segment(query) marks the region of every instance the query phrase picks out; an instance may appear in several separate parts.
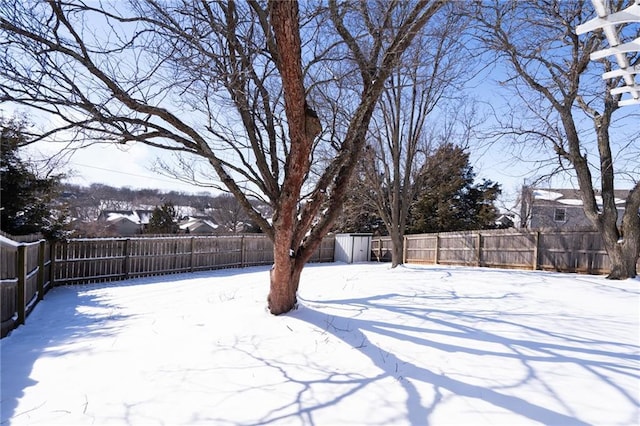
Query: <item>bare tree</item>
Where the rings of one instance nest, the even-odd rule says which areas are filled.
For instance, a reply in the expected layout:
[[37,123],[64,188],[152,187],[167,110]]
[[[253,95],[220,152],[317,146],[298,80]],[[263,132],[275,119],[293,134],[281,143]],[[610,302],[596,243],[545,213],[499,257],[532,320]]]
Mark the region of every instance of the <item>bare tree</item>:
[[249,218],[236,199],[236,198],[229,194],[223,194],[216,197],[212,200],[212,216],[218,225],[223,226],[226,232],[240,232],[240,227],[242,223],[246,224],[249,220]]
[[[273,315],[286,312],[294,308],[301,271],[337,216],[365,138],[375,105],[387,78],[408,46],[446,0],[360,2],[358,6],[333,0],[316,12],[325,19],[305,17],[305,34],[312,34],[322,22],[323,36],[333,42],[325,49],[316,49],[312,39],[303,43],[297,2],[223,1],[159,4],[152,0],[131,1],[130,5],[56,1],[32,5],[16,0],[0,4],[0,38],[8,53],[0,61],[3,78],[0,82],[1,99],[29,107],[46,116],[53,116],[53,128],[42,134],[43,139],[74,131],[76,140],[107,140],[117,143],[137,142],[180,154],[186,163],[199,158],[216,173],[216,184],[233,194],[251,218],[274,242],[274,266],[271,272],[269,307]],[[321,123],[308,98],[304,75],[312,70],[328,69],[331,75],[331,66],[351,68],[348,74],[357,79],[351,89],[353,104],[341,141],[332,141],[334,160],[311,178],[311,160],[318,145]],[[270,221],[251,205],[250,196],[257,196],[271,204],[274,214]]]
[[369,137],[370,144],[363,159],[364,174],[370,190],[365,192],[383,221],[392,241],[392,268],[402,263],[403,241],[410,207],[420,189],[425,172],[426,157],[435,149],[435,132],[427,126],[445,127],[444,118],[440,122],[431,115],[439,103],[451,101],[472,65],[461,52],[465,48],[459,37],[465,22],[458,14],[448,13],[420,35],[419,41],[406,52],[402,63],[391,75],[378,104],[378,113],[374,115]]
[[[619,110],[618,102],[621,95],[611,95],[610,89],[620,83],[620,78],[602,82],[600,74],[613,68],[611,62],[605,59],[594,65],[589,58],[591,53],[606,46],[602,32],[598,31],[583,37],[576,35],[575,27],[585,21],[594,13],[591,3],[585,0],[534,0],[525,2],[513,1],[505,2],[496,0],[491,2],[477,2],[471,14],[477,21],[476,34],[480,42],[508,64],[509,70],[505,83],[511,87],[521,100],[516,114],[503,124],[503,133],[513,140],[519,140],[531,146],[536,146],[555,156],[558,162],[558,170],[574,172],[579,187],[585,214],[602,235],[612,268],[608,278],[623,279],[636,276],[636,262],[640,253],[640,172],[637,159],[639,154],[637,127],[624,134],[620,128],[618,138],[612,138],[612,132],[616,126],[614,115]],[[626,198],[624,217],[619,221],[614,191],[614,178],[624,176],[634,185]],[[629,61],[633,65],[640,63],[640,55],[636,55]],[[616,10],[624,1],[614,1]],[[629,27],[621,33],[628,35]],[[590,123],[592,127],[590,132],[586,123]],[[623,124],[624,117],[617,116]],[[600,191],[595,185],[599,182]]]

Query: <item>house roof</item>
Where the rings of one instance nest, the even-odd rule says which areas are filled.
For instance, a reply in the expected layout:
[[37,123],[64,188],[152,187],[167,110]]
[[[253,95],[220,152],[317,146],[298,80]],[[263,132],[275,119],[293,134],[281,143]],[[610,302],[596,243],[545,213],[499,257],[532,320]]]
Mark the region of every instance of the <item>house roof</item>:
[[207,218],[199,217],[190,217],[180,224],[179,228],[183,230],[190,229],[188,230],[192,232],[201,227],[207,227],[213,230],[217,229],[219,226],[211,218],[205,217]]
[[[576,189],[549,189],[531,188],[532,193],[536,204],[543,205],[554,205],[577,206],[582,206],[582,201],[580,197],[580,191]],[[615,203],[618,205],[624,205],[626,196],[628,195],[629,190],[615,190]],[[600,195],[596,195],[596,201],[598,204],[602,204],[602,198]]]
[[143,225],[148,224],[153,211],[149,210],[105,210],[101,212],[101,213],[99,218],[113,223],[118,222],[123,220],[127,220],[134,223],[139,225]]

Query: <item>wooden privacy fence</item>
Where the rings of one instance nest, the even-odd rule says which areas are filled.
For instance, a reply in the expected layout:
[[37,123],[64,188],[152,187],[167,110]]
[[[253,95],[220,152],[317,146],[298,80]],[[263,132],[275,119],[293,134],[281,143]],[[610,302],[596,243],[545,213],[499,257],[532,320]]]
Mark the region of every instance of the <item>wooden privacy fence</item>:
[[[52,244],[43,240],[30,243],[18,243],[0,234],[0,315],[2,322],[1,337],[5,337],[9,331],[24,323],[29,312],[52,286],[121,280],[129,278],[175,273],[273,264],[273,244],[264,234],[232,236],[197,236],[76,239]],[[326,236],[312,257],[310,262],[333,262],[335,236]]]
[[0,337],[6,336],[9,331],[24,323],[27,316],[37,303],[52,286],[51,273],[50,244],[43,240],[27,243],[19,243],[0,235]]
[[[407,235],[404,240],[403,259],[405,263],[421,263],[527,269],[602,274],[610,272],[610,263],[600,235],[597,231],[537,231],[509,229],[505,230],[494,230]],[[383,261],[390,260],[390,237],[379,237],[372,241],[372,258]]]
[[390,262],[392,259],[391,255],[392,249],[392,242],[391,238],[387,236],[381,237],[373,237],[371,243],[371,259],[380,262]]
[[[273,244],[264,234],[246,234],[235,236],[207,236],[151,237],[95,239],[73,239],[66,242],[55,244],[53,257],[54,281],[56,285],[119,280],[130,278],[181,272],[188,272],[226,268],[237,268],[249,266],[273,264]],[[324,238],[310,262],[332,262],[334,253],[334,237],[330,236]]]

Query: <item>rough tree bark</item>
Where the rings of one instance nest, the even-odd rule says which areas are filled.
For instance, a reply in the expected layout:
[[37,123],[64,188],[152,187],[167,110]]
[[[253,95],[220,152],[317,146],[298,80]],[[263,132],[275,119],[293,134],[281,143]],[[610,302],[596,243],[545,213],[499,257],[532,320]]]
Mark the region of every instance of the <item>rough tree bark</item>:
[[271,283],[268,301],[270,313],[277,315],[292,310],[297,301],[296,297],[300,276],[306,260],[298,256],[297,249],[293,239],[295,233],[298,207],[302,185],[309,168],[310,155],[314,139],[322,132],[319,118],[307,107],[306,96],[303,79],[298,5],[294,2],[280,1],[269,2],[271,19],[278,55],[277,65],[282,78],[286,114],[291,147],[290,155],[285,164],[285,178],[280,197],[278,214],[273,218],[274,240],[274,264],[270,276]]

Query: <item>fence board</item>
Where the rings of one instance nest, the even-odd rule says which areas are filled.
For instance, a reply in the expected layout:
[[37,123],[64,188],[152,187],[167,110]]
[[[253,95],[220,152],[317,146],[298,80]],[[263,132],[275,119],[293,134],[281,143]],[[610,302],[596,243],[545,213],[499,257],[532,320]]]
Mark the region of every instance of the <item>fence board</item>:
[[[139,277],[172,273],[273,264],[273,244],[264,234],[249,235],[218,236],[140,237],[105,239],[74,239],[56,244],[54,252],[54,280],[56,284],[68,284],[119,280],[131,277]],[[310,261],[315,262],[333,261],[334,245],[334,237],[329,236],[324,239]]]
[[318,249],[315,251],[310,260],[310,262],[334,262],[335,239],[335,235],[324,237]]
[[374,259],[379,262],[390,262],[392,259],[392,242],[390,237],[379,237],[372,239],[371,252],[371,259]]
[[[273,247],[271,241],[264,235],[214,236],[183,236],[77,239],[51,244],[42,240],[31,243],[19,243],[0,234],[0,309],[1,337],[5,336],[23,320],[49,289],[54,285],[122,280],[128,278],[183,272],[271,264],[273,260]],[[332,262],[334,254],[334,236],[324,238],[310,262]],[[19,252],[24,266],[18,269]]]
[[435,234],[423,234],[421,235],[411,235],[405,237],[405,246],[404,250],[406,259],[405,260],[406,263],[438,263],[438,253],[439,235]]
[[528,269],[535,269],[536,261],[536,255],[535,251],[536,243],[536,237],[535,233],[529,232],[516,232],[506,234],[502,232],[497,234],[482,233],[482,256],[481,263],[483,266],[494,267]]
[[610,271],[610,263],[601,238],[598,233],[592,232],[565,232],[554,234],[540,234],[540,244],[542,248],[540,256],[539,265],[540,269],[570,272],[576,272],[602,274]]
[[[538,269],[563,272],[573,272],[597,274],[604,274],[610,272],[610,263],[600,234],[596,231],[563,231],[549,230],[537,231],[510,229],[506,230],[493,230],[407,235],[404,241],[405,263],[416,263],[462,265],[476,265],[492,267],[527,269]],[[390,241],[389,236],[372,239],[372,258],[384,260],[383,250]],[[637,263],[640,270],[640,258]]]
[[4,279],[0,280],[0,321],[3,338],[12,327],[15,320],[16,311],[17,287],[18,281],[16,277],[15,279]]
[[461,234],[441,234],[439,238],[438,253],[438,261],[442,264],[451,264],[464,265],[468,266],[478,264],[480,260],[477,253],[475,240],[478,234],[468,233]]
[[8,332],[23,322],[28,314],[43,296],[44,291],[49,289],[50,280],[47,275],[49,264],[46,254],[49,250],[49,243],[42,241],[23,243],[16,242],[3,235],[0,238],[0,337],[6,336]]

